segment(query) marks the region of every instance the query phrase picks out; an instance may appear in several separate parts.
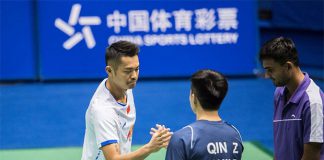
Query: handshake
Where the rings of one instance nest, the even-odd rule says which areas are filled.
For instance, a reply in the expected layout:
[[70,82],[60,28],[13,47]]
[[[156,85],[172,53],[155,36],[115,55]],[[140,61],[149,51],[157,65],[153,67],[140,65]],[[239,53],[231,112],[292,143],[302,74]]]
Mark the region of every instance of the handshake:
[[156,152],[160,150],[160,149],[164,147],[165,149],[168,145],[170,140],[173,133],[174,132],[170,132],[170,128],[167,128],[163,125],[156,124],[156,128],[151,128],[151,129],[150,133],[152,137],[151,138],[150,142],[145,145],[150,149],[152,153],[153,152]]

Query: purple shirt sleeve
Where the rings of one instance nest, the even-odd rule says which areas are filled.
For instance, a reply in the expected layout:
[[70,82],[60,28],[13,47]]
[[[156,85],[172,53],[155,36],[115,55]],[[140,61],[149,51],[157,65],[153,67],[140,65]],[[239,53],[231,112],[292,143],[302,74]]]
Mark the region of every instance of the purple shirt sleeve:
[[310,142],[310,138],[311,122],[311,116],[310,109],[309,105],[308,105],[303,112],[303,116],[302,119],[304,126],[303,130],[304,134],[302,138],[303,138],[303,140],[304,144]]

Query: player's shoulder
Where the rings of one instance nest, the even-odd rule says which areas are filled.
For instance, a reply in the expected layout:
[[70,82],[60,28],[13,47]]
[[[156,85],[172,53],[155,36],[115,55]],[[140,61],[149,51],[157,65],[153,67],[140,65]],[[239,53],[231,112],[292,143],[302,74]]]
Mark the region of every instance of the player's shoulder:
[[116,105],[116,102],[114,98],[110,93],[109,91],[104,84],[107,79],[104,79],[98,87],[90,102],[90,107],[92,107],[94,111],[100,110],[98,111],[105,110],[108,108],[111,108]]
[[305,90],[304,96],[307,101],[309,101],[310,104],[319,104],[323,105],[323,99],[324,95],[322,91],[318,85],[312,80],[310,80],[310,83]]
[[228,134],[232,133],[239,137],[241,138],[239,139],[243,139],[241,137],[241,135],[238,129],[232,124],[228,122],[224,121],[224,124],[229,127],[228,128],[229,133]]
[[196,127],[196,122],[190,124],[186,126],[185,126],[179,130],[175,132],[174,133],[171,138],[170,144],[176,146],[181,147],[186,146],[192,148],[195,143],[195,139],[197,139],[197,131],[195,130],[199,129]]
[[235,131],[237,131],[236,127],[232,124],[230,122],[224,121],[223,120],[224,125],[231,129]]
[[193,132],[194,128],[194,124],[196,123],[192,123],[192,124],[187,125],[175,132],[174,132],[173,136],[177,138],[182,138],[186,139],[187,137],[191,137],[191,135],[192,135],[194,131]]
[[102,99],[98,98],[99,99],[92,99],[91,103],[90,104],[88,109],[90,114],[94,117],[101,118],[109,117],[113,117],[116,113],[114,104],[106,99]]
[[170,141],[170,145],[174,147],[177,146],[184,144],[189,144],[189,143],[192,138],[192,130],[189,128],[192,126],[188,125],[174,132],[172,136]]
[[94,109],[92,110],[106,110],[108,108],[113,108],[111,107],[115,106],[116,101],[110,96],[97,94],[93,96],[90,102],[90,105],[88,105]]

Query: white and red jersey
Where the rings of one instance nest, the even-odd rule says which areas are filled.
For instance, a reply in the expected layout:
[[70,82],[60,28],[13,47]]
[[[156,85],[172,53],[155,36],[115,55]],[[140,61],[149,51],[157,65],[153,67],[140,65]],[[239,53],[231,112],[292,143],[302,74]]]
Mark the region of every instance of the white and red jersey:
[[107,80],[107,78],[101,82],[92,98],[88,108],[86,112],[86,128],[84,142],[83,147],[82,160],[105,160],[104,156],[100,148],[106,145],[114,143],[118,143],[120,147],[120,153],[123,154],[131,152],[132,134],[136,116],[135,106],[132,91],[131,89],[127,90],[126,94],[127,98],[127,103],[123,104],[116,101],[107,88],[105,84]]

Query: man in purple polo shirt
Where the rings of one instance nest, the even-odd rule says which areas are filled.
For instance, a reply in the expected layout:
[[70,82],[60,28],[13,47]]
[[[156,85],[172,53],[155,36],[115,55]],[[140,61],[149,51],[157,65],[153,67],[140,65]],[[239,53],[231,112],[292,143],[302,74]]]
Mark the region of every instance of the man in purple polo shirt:
[[320,88],[317,86],[307,73],[301,71],[299,67],[298,53],[292,40],[283,37],[279,37],[269,41],[261,48],[259,57],[266,72],[266,77],[271,78],[276,88],[274,96],[274,115],[273,119],[274,135],[274,152],[275,160],[324,160],[324,150],[323,141],[324,137],[323,130],[323,109],[324,95]]

